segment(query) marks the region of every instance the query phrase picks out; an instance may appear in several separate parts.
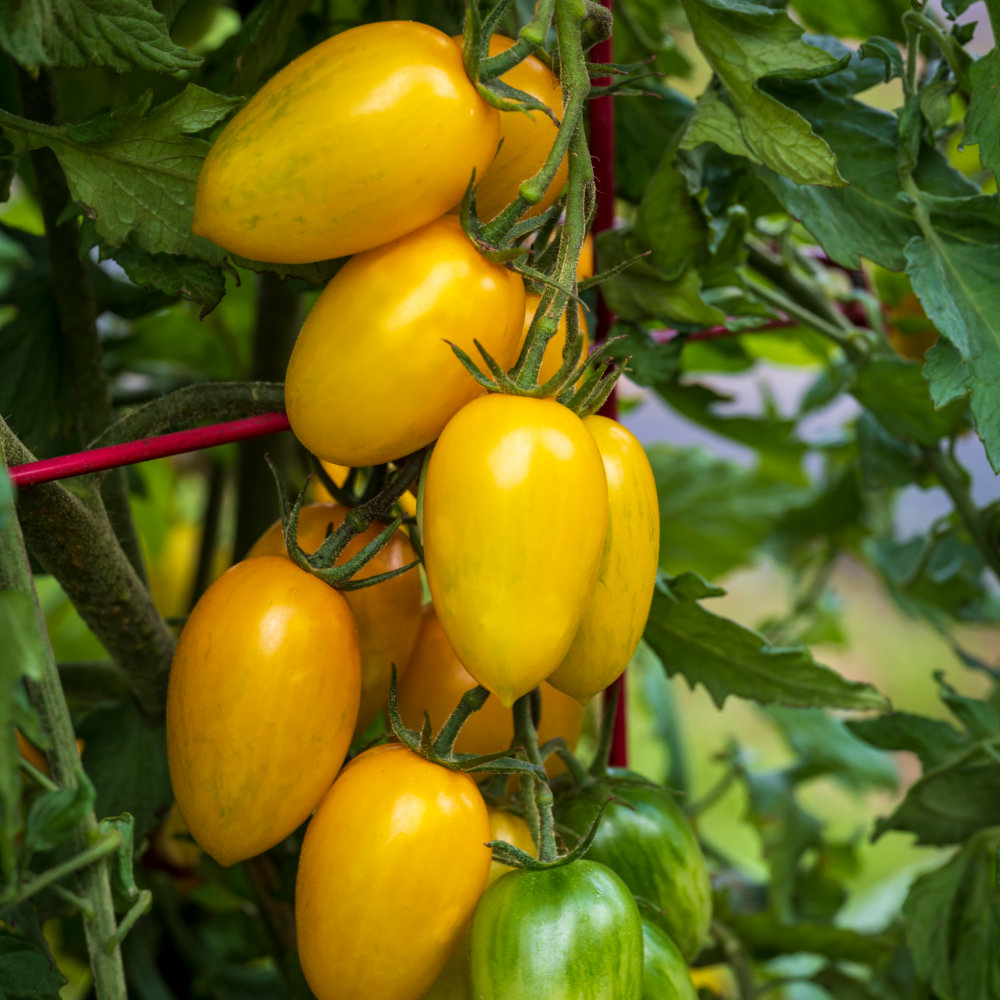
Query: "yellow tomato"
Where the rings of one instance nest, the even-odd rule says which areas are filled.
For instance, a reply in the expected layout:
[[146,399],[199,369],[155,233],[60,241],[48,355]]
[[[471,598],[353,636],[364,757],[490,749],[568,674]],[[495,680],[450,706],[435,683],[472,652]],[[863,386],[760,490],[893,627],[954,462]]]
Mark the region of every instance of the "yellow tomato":
[[311,820],[303,843],[295,892],[296,923],[299,955],[308,984],[320,1000],[414,1000],[421,996],[441,973],[483,891],[490,868],[490,823],[485,804],[470,776],[429,763],[398,743],[367,750],[344,769]]
[[[398,687],[398,706],[403,723],[419,731],[426,711],[435,730],[439,729],[466,691],[476,686],[476,681],[461,664],[431,605],[424,608],[420,631],[409,663]],[[495,695],[491,695],[480,710],[472,714],[462,729],[454,748],[459,752],[483,755],[506,749],[513,741],[513,717],[511,711],[503,707]],[[561,735],[573,750],[579,740],[583,723],[583,709],[575,700],[545,683],[541,683],[541,713],[538,730],[539,743]],[[558,757],[551,757],[545,766],[553,776],[565,769]]]
[[[543,356],[538,382],[542,384],[557,373],[563,362],[563,354],[567,333],[566,313],[560,317],[556,335],[549,341]],[[525,298],[525,316],[521,338],[518,350],[522,348],[527,336],[529,327],[533,320],[541,299],[540,294],[528,292]],[[581,352],[576,358],[577,363],[585,357],[589,346],[586,319],[583,308],[578,306],[579,323],[582,336]]]
[[591,434],[577,416],[556,401],[494,394],[471,402],[448,423],[432,454],[424,482],[423,517],[425,562],[431,594],[439,619],[463,666],[507,707],[546,678],[562,661],[572,642],[595,581],[607,525],[607,487],[601,455]]
[[474,357],[479,357],[473,342],[477,339],[505,369],[515,361],[524,315],[524,291],[521,276],[482,257],[453,216],[446,216],[397,241],[356,256],[337,273],[321,295],[302,328],[292,353],[285,384],[285,401],[292,429],[301,442],[319,458],[345,465],[364,466],[399,458],[431,443],[461,406],[484,392],[455,357],[445,339],[457,344]]
[[[541,169],[555,141],[557,127],[551,119],[541,111],[511,111],[500,113],[500,132],[502,144],[495,158],[482,177],[476,188],[477,215],[484,220],[490,220],[517,197],[520,185]],[[535,56],[529,56],[501,77],[502,82],[531,95],[553,111],[558,120],[562,117],[563,99],[559,79]],[[568,160],[565,155],[555,176],[539,202],[525,213],[525,217],[538,216],[552,205],[565,187],[568,174]],[[513,46],[513,40],[494,34],[490,39],[489,54],[494,56]]]
[[357,631],[349,606],[339,593],[293,564],[287,557],[260,557],[236,564],[208,589],[195,606],[179,638],[169,680],[166,723],[169,767],[176,800],[194,840],[215,860],[226,866],[260,853],[286,837],[309,816],[331,784],[344,759],[356,721],[360,694],[360,656]]
[[[361,699],[355,731],[356,736],[365,730],[385,704],[388,695],[392,664],[401,672],[409,661],[420,627],[422,586],[416,570],[372,586],[343,593],[357,624],[361,658]],[[326,538],[328,526],[335,530],[343,521],[348,509],[338,504],[314,504],[301,507],[298,524],[299,546],[310,555]],[[398,531],[383,549],[359,571],[356,578],[361,579],[400,568],[413,562],[416,555],[407,537]],[[247,558],[262,556],[287,556],[279,520],[267,530],[249,551]],[[341,565],[375,538],[383,526],[375,523],[351,540],[337,561]]]
[[593,276],[595,272],[595,264],[594,239],[593,234],[588,232],[584,240],[577,266],[577,281],[581,282]]
[[587,417],[584,423],[593,436],[603,460],[609,500],[608,529],[596,583],[583,614],[580,627],[564,660],[548,679],[551,684],[585,704],[595,694],[610,684],[626,667],[639,642],[646,622],[654,588],[659,554],[659,509],[654,477],[644,450],[636,438],[618,422],[598,415]]
[[361,25],[331,37],[295,59],[264,85],[224,129],[208,154],[198,180],[192,230],[233,252],[259,260],[292,263],[318,261],[361,252],[407,234],[447,212],[462,196],[474,169],[479,177],[495,156],[499,135],[498,112],[483,101],[467,77],[460,53],[449,37],[427,25],[405,20]]

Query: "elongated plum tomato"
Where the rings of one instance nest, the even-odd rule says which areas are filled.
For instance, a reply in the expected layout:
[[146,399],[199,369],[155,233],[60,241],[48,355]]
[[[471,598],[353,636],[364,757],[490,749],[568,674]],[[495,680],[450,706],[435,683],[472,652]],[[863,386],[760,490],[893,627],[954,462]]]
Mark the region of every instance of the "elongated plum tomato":
[[[477,683],[459,661],[431,604],[424,608],[418,637],[412,656],[398,687],[398,706],[403,723],[419,731],[426,711],[436,732],[466,692]],[[511,711],[503,707],[495,695],[491,695],[481,709],[470,716],[463,726],[455,745],[457,752],[484,755],[509,748],[513,740],[513,720]],[[538,729],[539,742],[543,743],[554,737],[562,736],[574,750],[582,730],[583,708],[573,699],[543,682],[540,686],[541,714]],[[545,766],[553,775],[564,770],[558,757],[550,757]]]
[[264,851],[286,837],[309,816],[332,783],[343,762],[355,724],[360,696],[360,657],[357,630],[350,608],[339,593],[282,557],[261,557],[238,563],[221,576],[198,601],[182,631],[172,663],[168,689],[166,723],[169,768],[176,801],[195,841],[221,865],[230,865]]
[[583,420],[601,452],[608,486],[609,505],[608,530],[595,586],[584,611],[580,627],[564,660],[548,679],[551,684],[585,704],[593,695],[607,687],[625,669],[643,633],[654,589],[659,553],[659,508],[654,477],[644,450],[632,433],[615,421],[595,414]]
[[[473,340],[478,340],[505,369],[515,361],[524,315],[524,291],[521,276],[484,258],[462,231],[458,219],[448,215],[403,238],[352,258],[332,279],[309,314],[294,346],[285,381],[285,401],[292,429],[301,442],[319,458],[347,466],[375,465],[410,453],[433,441],[458,409],[484,392],[455,356],[446,339],[478,358]],[[377,379],[363,375],[378,371]]]
[[434,607],[457,656],[472,676],[499,697],[505,708],[535,687],[557,667],[569,649],[595,581],[607,525],[607,484],[599,450],[582,421],[567,408],[552,400],[493,394],[468,403],[448,424],[434,448],[424,481],[423,518],[425,565]]
[[[535,110],[527,113],[520,111],[503,111],[498,115],[502,144],[495,158],[485,171],[476,187],[477,213],[482,220],[490,220],[517,197],[520,185],[533,176],[542,168],[552,148],[557,132],[557,125],[543,112]],[[562,118],[563,98],[559,79],[537,57],[529,56],[501,76],[501,82],[531,95],[553,111],[557,119]],[[538,216],[552,205],[565,187],[568,174],[568,157],[564,155],[555,176],[538,203],[524,213],[524,217]],[[495,56],[514,45],[511,39],[495,34],[490,37],[489,56]],[[461,36],[455,40],[461,45]]]
[[[567,334],[567,321],[565,311],[560,318],[556,333],[546,346],[539,373],[538,383],[542,384],[557,373],[563,362],[563,355]],[[528,291],[525,301],[525,314],[521,338],[518,350],[520,350],[526,340],[529,329],[541,300],[541,295]],[[579,326],[582,337],[581,348],[574,361],[578,364],[587,353],[589,342],[586,319],[582,306],[578,308]]]
[[[419,576],[414,570],[372,586],[342,593],[357,623],[361,658],[361,701],[354,735],[362,733],[383,707],[387,699],[392,665],[401,673],[410,659],[420,626],[422,588]],[[298,542],[303,551],[312,554],[325,539],[328,527],[337,530],[348,512],[346,507],[336,504],[319,503],[302,506],[298,522]],[[414,563],[416,555],[408,538],[398,530],[386,545],[355,576],[360,580]],[[252,547],[246,558],[261,556],[287,556],[280,521],[270,527]],[[384,526],[376,522],[349,542],[336,564],[344,563],[375,537]]]
[[205,160],[197,185],[193,230],[232,252],[259,260],[288,263],[312,262],[357,253],[405,235],[447,212],[462,196],[474,169],[479,177],[495,155],[499,138],[498,112],[483,101],[467,77],[459,51],[449,37],[427,25],[406,21],[390,21],[357,26],[322,42],[286,66],[262,87],[221,133]]
[[298,950],[307,982],[319,1000],[416,1000],[429,988],[444,967],[483,890],[490,868],[490,824],[486,806],[472,778],[427,762],[399,743],[366,750],[346,767],[323,800],[308,827],[301,851],[295,898]]
[[[445,967],[429,990],[424,994],[421,1000],[471,1000],[469,981],[469,928],[467,924]],[[490,806],[488,810],[490,822],[490,839],[506,841],[534,856],[536,849],[526,822],[515,814]],[[510,867],[493,860],[487,882],[487,888],[503,875],[511,871]]]
[[640,916],[634,899],[623,881],[609,868],[588,860],[579,860],[565,865],[538,871],[522,869],[505,874],[487,890],[475,911],[471,937],[471,996],[481,1000],[642,1000],[643,944]]

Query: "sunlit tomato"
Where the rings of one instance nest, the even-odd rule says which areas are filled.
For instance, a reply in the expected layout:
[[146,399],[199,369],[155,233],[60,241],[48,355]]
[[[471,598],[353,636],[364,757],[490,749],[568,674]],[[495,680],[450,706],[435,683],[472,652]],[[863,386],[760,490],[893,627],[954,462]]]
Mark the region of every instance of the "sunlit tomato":
[[168,689],[166,729],[170,772],[176,801],[196,842],[219,863],[227,866],[268,849],[289,834],[309,816],[331,784],[344,759],[355,724],[360,696],[360,656],[356,624],[341,594],[294,565],[287,557],[262,557],[243,561],[224,573],[198,601],[182,631],[172,665]]
[[[418,638],[409,664],[399,684],[398,703],[401,716],[407,726],[419,730],[426,711],[436,732],[458,704],[463,694],[478,683],[459,662],[431,604],[424,609]],[[491,695],[481,710],[472,714],[463,727],[454,748],[460,753],[487,754],[506,749],[513,742],[513,717],[511,711],[503,707],[495,695]],[[561,735],[573,750],[579,739],[583,722],[583,710],[576,700],[543,683],[540,687],[541,711],[538,733],[540,743]],[[552,775],[564,770],[558,757],[551,757],[546,765]]]
[[[444,968],[429,990],[424,994],[421,1000],[471,1000],[469,980],[469,927],[467,926]],[[522,818],[511,813],[491,806],[488,810],[490,822],[490,840],[504,840],[534,856],[536,849],[526,822]],[[486,887],[513,869],[497,861],[492,861]]]
[[[342,592],[357,623],[361,657],[361,699],[355,734],[363,732],[385,704],[388,694],[392,664],[402,673],[410,659],[420,626],[422,587],[418,573],[414,570],[370,587]],[[340,504],[312,504],[301,507],[298,524],[298,539],[300,547],[309,554],[315,551],[326,537],[328,527],[339,528],[348,510]],[[407,566],[417,558],[412,546],[405,535],[397,531],[386,546],[359,571],[356,578],[361,579]],[[249,551],[247,558],[262,556],[287,556],[279,520],[267,530]],[[383,525],[375,523],[351,540],[338,560],[338,564],[345,562],[376,537]]]
[[361,25],[333,36],[291,62],[262,87],[221,133],[207,156],[197,184],[193,230],[231,251],[258,260],[297,263],[324,260],[364,251],[409,233],[447,212],[461,198],[474,170],[479,177],[495,155],[499,138],[498,112],[483,101],[467,77],[460,52],[449,37],[429,26],[406,20]]
[[[502,144],[495,158],[476,187],[477,214],[484,220],[490,220],[517,197],[520,185],[540,170],[548,156],[556,137],[557,125],[541,111],[510,111],[500,113],[500,130]],[[561,119],[563,104],[562,91],[557,77],[536,57],[530,56],[502,75],[501,81],[534,97],[553,111],[557,119]],[[539,202],[524,214],[528,217],[540,214],[553,204],[565,186],[568,174],[568,158],[564,156],[555,176]],[[499,35],[490,38],[489,55],[494,56],[514,45],[512,40]]]
[[478,340],[505,369],[515,360],[524,316],[524,291],[521,276],[482,257],[453,216],[446,216],[405,237],[352,258],[331,280],[311,311],[296,341],[285,378],[285,401],[292,430],[304,445],[321,459],[351,466],[373,465],[411,453],[434,440],[457,409],[483,392],[444,341],[451,341],[478,359],[473,340]]
[[611,869],[586,859],[539,871],[519,870],[509,872],[489,887],[476,909],[471,934],[471,996],[483,1000],[641,1000],[643,965],[643,936],[637,904],[623,881]]
[[[544,353],[538,381],[540,385],[556,374],[563,362],[563,354],[567,333],[566,313],[560,317],[556,334],[549,342]],[[525,315],[519,350],[523,345],[542,297],[538,293],[527,292],[525,303]],[[581,350],[574,361],[578,364],[587,353],[589,342],[586,319],[583,308],[578,306],[579,325],[582,336]]]
[[470,776],[429,763],[398,743],[367,750],[348,765],[323,800],[308,827],[301,852],[295,897],[298,949],[305,977],[319,1000],[416,1000],[429,988],[444,967],[483,890],[490,868],[490,824],[485,803]]
[[624,670],[636,648],[645,627],[654,588],[659,554],[659,507],[654,477],[644,450],[632,433],[615,421],[595,414],[583,421],[594,438],[602,456],[608,487],[609,504],[608,529],[597,580],[582,618],[581,625],[564,660],[550,676],[549,683],[584,703],[606,687]]
[[498,696],[505,707],[540,683],[558,666],[569,649],[595,581],[607,524],[607,485],[600,453],[592,436],[577,415],[553,400],[493,394],[469,403],[448,424],[433,450],[424,482],[423,513],[425,563],[430,590],[439,619],[461,662],[472,676]]

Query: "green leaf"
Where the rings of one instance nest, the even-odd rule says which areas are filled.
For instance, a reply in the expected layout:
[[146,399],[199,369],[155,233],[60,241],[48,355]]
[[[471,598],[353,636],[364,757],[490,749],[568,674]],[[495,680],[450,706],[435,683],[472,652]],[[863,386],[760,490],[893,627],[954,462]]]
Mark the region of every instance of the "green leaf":
[[133,705],[129,704],[101,710],[87,716],[77,732],[84,741],[83,763],[97,790],[95,809],[99,816],[116,816],[127,812],[134,816],[136,840],[141,840],[157,823],[171,803],[172,795],[167,767],[165,733],[162,726],[154,726],[145,721]]
[[[1000,232],[998,228],[993,243],[962,241],[935,230],[932,240],[916,235],[906,246],[907,273],[927,315],[961,355],[966,371],[963,377],[968,385],[975,428],[983,443],[994,471],[1000,472],[1000,402],[996,389],[1000,376]],[[941,396],[954,397],[957,373],[952,367],[946,374]],[[942,376],[939,359],[925,372],[930,379]],[[973,209],[980,199],[972,199],[968,204]]]
[[130,240],[121,246],[111,249],[108,255],[119,264],[133,283],[142,288],[159,290],[170,296],[194,301],[202,306],[202,316],[208,313],[219,303],[225,292],[225,279],[220,268],[204,261],[173,254],[149,254],[139,248]]
[[22,66],[33,72],[42,66],[81,69],[104,67],[120,72],[138,69],[161,73],[170,73],[199,66],[202,59],[171,41],[163,14],[156,10],[151,0],[25,0],[0,6],[0,45]]
[[957,402],[940,409],[935,409],[926,381],[922,376],[919,366],[902,358],[887,355],[873,357],[857,369],[850,390],[860,403],[877,418],[888,432],[898,438],[934,447],[941,439],[949,437],[962,429],[965,407]]
[[762,78],[786,77],[807,78],[831,73],[842,64],[827,52],[802,42],[802,29],[784,13],[747,0],[684,0],[684,5],[696,42],[724,86],[730,103],[726,103],[718,91],[709,91],[697,104],[693,118],[681,141],[683,149],[693,149],[705,142],[714,142],[726,151],[765,166],[799,184],[844,185],[832,150],[801,115],[757,87]]
[[904,72],[904,65],[901,53],[897,45],[887,38],[879,37],[871,37],[859,47],[858,54],[863,59],[877,58],[882,60],[885,66],[885,72],[883,82],[888,83],[893,79],[902,77]]
[[109,875],[116,908],[120,912],[126,912],[139,896],[140,891],[135,881],[134,872],[134,819],[128,812],[118,816],[101,819],[98,825],[101,834],[118,833],[121,838],[121,847],[110,857]]
[[25,821],[24,844],[26,852],[51,850],[63,844],[92,809],[95,796],[93,785],[83,771],[77,771],[75,785],[42,793],[32,800]]
[[660,577],[644,635],[671,676],[680,672],[692,687],[702,683],[720,708],[730,694],[764,703],[803,707],[884,708],[887,700],[870,685],[847,680],[838,673],[814,661],[809,651],[803,647],[783,648],[771,646],[762,635],[704,609],[697,601],[721,593],[690,572],[674,578]]
[[[808,229],[833,259],[843,266],[859,270],[863,256],[891,270],[901,270],[905,265],[904,246],[920,231],[904,199],[899,179],[899,133],[897,117],[830,89],[836,77],[810,84],[780,84],[781,98],[805,117],[836,153],[838,166],[849,186],[835,189],[797,185],[774,172],[760,167],[754,168],[788,212]],[[976,189],[936,151],[925,146],[921,148],[915,175],[922,189],[945,195],[969,195]]]
[[74,201],[90,217],[101,240],[110,247],[122,246],[131,237],[137,247],[150,254],[173,253],[221,265],[223,252],[218,246],[191,233],[196,179],[210,144],[193,136],[217,123],[228,114],[239,100],[215,94],[190,83],[180,94],[150,111],[151,91],[136,104],[120,112],[111,112],[83,124],[56,128],[6,116],[2,120],[4,132],[20,152],[43,147],[51,148],[62,166]]
[[904,712],[894,712],[871,719],[854,719],[846,721],[845,726],[857,736],[873,746],[888,751],[908,751],[916,754],[925,770],[936,768],[969,746],[969,739],[950,724],[944,721]]
[[921,455],[916,446],[891,434],[872,413],[867,411],[862,413],[857,422],[857,437],[859,452],[859,462],[863,485],[866,490],[881,490],[908,485],[916,479],[921,462]]
[[666,445],[653,445],[648,451],[657,487],[661,523],[670,528],[661,532],[660,567],[670,574],[689,569],[707,578],[718,578],[737,567],[751,563],[757,558],[759,545],[766,539],[774,524],[801,495],[803,490],[784,483],[770,481],[755,470],[716,457],[702,449],[674,449]]
[[41,946],[19,938],[0,926],[0,997],[4,1000],[59,1000],[61,989],[68,981],[53,963],[49,954]]
[[848,787],[858,790],[871,788],[894,789],[898,786],[898,773],[892,760],[888,755],[873,748],[847,728],[844,722],[819,709],[794,709],[772,706],[765,711],[777,724],[784,738],[798,759],[791,772],[794,781],[806,780],[821,775],[830,775]]
[[977,833],[947,864],[915,880],[903,908],[908,942],[919,975],[942,1000],[995,1000],[1000,994],[1000,895],[996,890],[996,857],[1000,838],[994,829]]
[[[967,10],[975,0],[943,0],[942,6],[952,19],[956,18]],[[987,0],[988,4],[991,1]]]
[[866,38],[873,35],[884,35],[900,40],[904,38],[901,17],[910,7],[909,0],[868,0],[864,3],[831,3],[826,0],[791,0],[789,5],[797,11],[810,29],[835,35],[857,38]]

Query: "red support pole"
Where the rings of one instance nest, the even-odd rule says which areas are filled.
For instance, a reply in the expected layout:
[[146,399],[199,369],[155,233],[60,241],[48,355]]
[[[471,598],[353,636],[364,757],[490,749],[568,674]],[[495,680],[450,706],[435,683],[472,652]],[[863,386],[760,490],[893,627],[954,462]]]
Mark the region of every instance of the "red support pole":
[[12,467],[8,471],[11,481],[19,488],[146,461],[153,459],[202,449],[231,442],[268,435],[290,429],[288,419],[284,412],[272,412],[251,417],[99,448]]
[[[614,113],[613,96],[607,95],[589,101],[590,147],[594,170],[597,199],[593,230],[594,235],[614,227],[615,157]],[[615,683],[618,687],[619,695],[610,753],[610,763],[614,766],[627,767],[626,696],[624,673]],[[596,326],[594,339],[597,344],[606,338],[615,318],[598,291]],[[594,47],[590,55],[591,61],[610,64],[613,60],[613,44],[610,38]],[[599,413],[616,420],[618,411],[616,395],[613,391]],[[594,85],[601,86],[610,83],[610,78],[594,79]],[[602,0],[610,11],[614,0]],[[609,696],[610,689],[605,694],[605,699]]]

